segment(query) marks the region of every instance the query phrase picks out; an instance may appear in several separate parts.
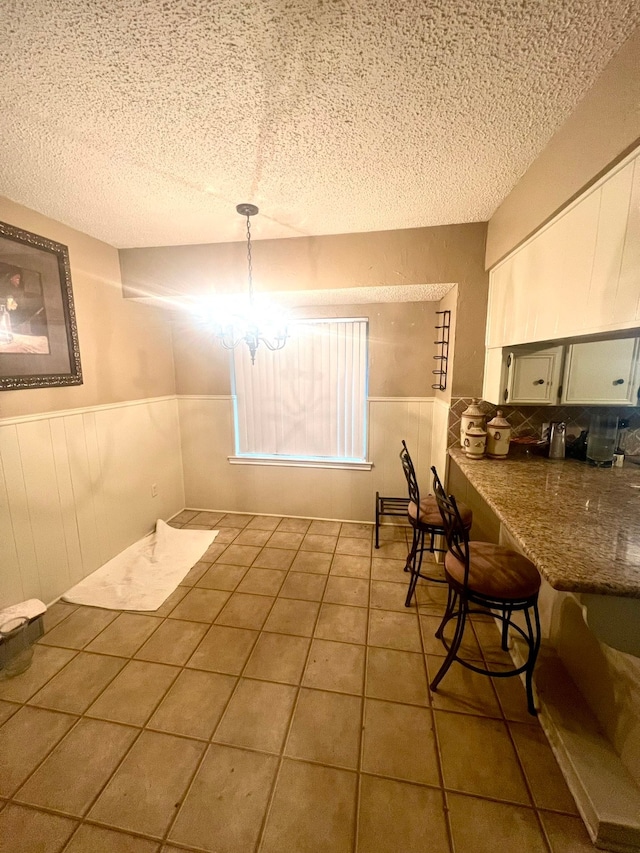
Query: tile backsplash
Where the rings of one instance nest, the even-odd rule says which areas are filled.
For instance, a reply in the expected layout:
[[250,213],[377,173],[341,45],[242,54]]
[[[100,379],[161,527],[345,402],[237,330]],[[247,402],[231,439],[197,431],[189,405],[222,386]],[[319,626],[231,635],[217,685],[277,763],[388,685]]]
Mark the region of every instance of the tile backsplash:
[[[516,407],[505,405],[498,406],[482,401],[481,406],[487,415],[487,419],[491,419],[499,407],[513,428],[513,435],[533,435],[541,437],[543,424],[555,421],[565,422],[567,426],[567,437],[577,437],[582,430],[589,428],[590,417],[594,413],[607,413],[629,420],[629,430],[625,451],[630,455],[640,455],[640,407],[621,406],[617,407],[543,406],[520,406]],[[459,442],[461,416],[473,398],[452,398],[449,419],[448,446],[452,446]]]

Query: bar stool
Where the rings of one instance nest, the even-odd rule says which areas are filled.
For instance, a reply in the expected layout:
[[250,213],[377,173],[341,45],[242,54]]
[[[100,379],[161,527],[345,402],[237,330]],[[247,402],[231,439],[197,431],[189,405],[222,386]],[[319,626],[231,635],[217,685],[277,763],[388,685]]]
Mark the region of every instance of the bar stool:
[[[447,496],[433,466],[435,499],[442,519],[448,548],[444,562],[445,577],[449,587],[449,597],[444,616],[436,634],[448,651],[445,659],[430,686],[435,691],[454,660],[476,673],[496,677],[510,677],[524,673],[529,714],[536,715],[532,686],[533,672],[540,645],[540,622],[537,602],[541,581],[539,573],[533,563],[518,552],[493,543],[469,541],[468,532],[454,495]],[[494,670],[478,667],[458,656],[469,614],[489,610],[501,621],[502,649],[508,651],[508,632],[510,627],[524,639],[528,650],[526,661],[521,666],[506,670]],[[450,644],[445,640],[443,632],[447,623],[455,618],[455,632]],[[524,613],[525,629],[512,620],[515,612]]]
[[[445,530],[435,498],[430,495],[421,500],[415,469],[405,441],[403,439],[400,457],[408,486],[409,502],[407,508],[407,517],[412,528],[412,544],[403,570],[412,572],[405,604],[409,608],[419,578],[438,583],[446,583],[445,578],[431,577],[421,573],[421,569],[424,553],[446,553],[447,548],[436,547],[436,536],[445,536]],[[470,530],[472,522],[472,511],[462,504],[460,508],[465,523]],[[428,546],[425,548],[425,540],[428,535]]]

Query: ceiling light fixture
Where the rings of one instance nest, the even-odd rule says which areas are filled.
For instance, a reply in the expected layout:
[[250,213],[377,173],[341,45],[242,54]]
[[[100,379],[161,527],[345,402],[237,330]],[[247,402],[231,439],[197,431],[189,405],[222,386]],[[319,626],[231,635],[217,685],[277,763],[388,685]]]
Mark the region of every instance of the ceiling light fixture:
[[287,325],[283,321],[270,318],[268,309],[264,305],[257,306],[254,298],[251,241],[251,217],[259,212],[258,207],[250,203],[237,204],[236,210],[239,214],[246,217],[246,227],[249,297],[247,311],[234,313],[217,324],[215,335],[225,349],[234,349],[243,341],[247,344],[253,365],[258,346],[261,342],[271,351],[283,349],[288,337]]

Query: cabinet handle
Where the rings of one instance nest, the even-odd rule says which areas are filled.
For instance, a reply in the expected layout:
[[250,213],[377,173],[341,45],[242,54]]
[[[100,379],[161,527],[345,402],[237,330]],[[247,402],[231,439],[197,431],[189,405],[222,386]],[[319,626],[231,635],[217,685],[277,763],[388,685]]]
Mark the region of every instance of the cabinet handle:
[[[539,379],[535,381],[532,383],[535,385],[541,385],[545,384],[545,383],[544,379]],[[618,383],[613,383],[616,384]]]
[[614,380],[612,384],[617,386],[620,385],[624,384],[624,379],[616,379],[618,380]]

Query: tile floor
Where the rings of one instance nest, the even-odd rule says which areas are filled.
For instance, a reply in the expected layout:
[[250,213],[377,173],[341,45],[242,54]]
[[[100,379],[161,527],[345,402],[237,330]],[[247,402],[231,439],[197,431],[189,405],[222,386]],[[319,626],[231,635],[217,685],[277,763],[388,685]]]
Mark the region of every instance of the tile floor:
[[[217,540],[163,606],[154,613],[117,612],[58,603],[46,614],[47,633],[36,647],[33,665],[24,675],[0,683],[0,853],[176,853],[181,850],[215,853],[500,853],[510,851],[573,853],[593,850],[539,724],[526,713],[524,692],[516,678],[494,682],[454,665],[436,694],[427,687],[444,651],[433,635],[444,604],[441,585],[419,584],[417,606],[405,609],[407,535],[402,528],[383,528],[380,550],[372,548],[372,526],[297,519],[184,511],[174,525],[220,529]],[[494,625],[478,618],[466,646],[469,657],[500,662],[503,655]]]

